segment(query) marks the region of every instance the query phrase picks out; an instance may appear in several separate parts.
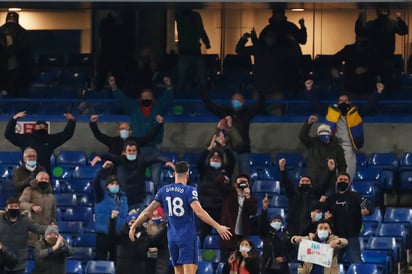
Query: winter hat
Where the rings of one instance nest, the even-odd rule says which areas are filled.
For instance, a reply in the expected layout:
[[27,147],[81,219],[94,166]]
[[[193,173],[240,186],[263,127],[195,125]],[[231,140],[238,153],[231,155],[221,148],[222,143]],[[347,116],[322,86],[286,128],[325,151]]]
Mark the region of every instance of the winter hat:
[[214,151],[211,151],[209,155],[209,159],[215,156],[219,157],[222,161],[223,160],[223,156],[221,152],[217,150],[212,150]]
[[57,234],[59,234],[58,229],[53,226],[49,225],[46,230],[44,234],[45,237],[50,234],[52,233]]
[[318,128],[317,130],[317,134],[320,135],[331,135],[331,127],[329,125],[325,124],[321,124]]
[[132,209],[134,210],[129,211],[128,215],[126,219],[126,223],[128,223],[133,220],[136,220],[140,214],[139,215],[138,210]]
[[160,223],[164,217],[164,215],[163,211],[161,207],[158,207],[155,211],[154,210],[150,216],[150,218],[153,222]]
[[281,215],[274,215],[269,219],[271,220],[278,219],[282,221],[283,223],[283,219]]
[[115,175],[111,175],[107,177],[106,180],[106,185],[107,185],[113,182],[118,182],[120,185],[120,181],[119,178]]

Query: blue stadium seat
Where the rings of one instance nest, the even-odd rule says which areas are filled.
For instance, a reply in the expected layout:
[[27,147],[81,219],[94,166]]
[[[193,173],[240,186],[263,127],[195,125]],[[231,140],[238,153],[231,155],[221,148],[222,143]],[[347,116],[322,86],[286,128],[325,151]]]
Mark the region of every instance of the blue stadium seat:
[[93,211],[92,207],[77,206],[75,207],[67,208],[64,212],[62,216],[62,220],[67,221],[79,221],[88,222],[93,220]]
[[92,260],[90,261],[88,261],[86,266],[85,269],[84,274],[115,274],[115,266],[113,261],[112,261]]
[[100,169],[100,167],[98,166],[91,166],[81,165],[75,167],[72,172],[72,178],[75,179],[88,179],[90,180],[94,179],[97,173]]
[[80,234],[83,230],[83,223],[79,221],[57,221],[57,223],[58,229],[60,233],[65,233]]
[[384,274],[388,274],[392,273],[393,267],[393,263],[391,260],[390,256],[388,256],[388,252],[384,250],[375,250],[361,249],[361,258],[364,263],[373,264],[378,264],[384,266]]
[[376,207],[373,213],[369,215],[365,216],[366,215],[362,215],[362,218],[363,222],[373,222],[377,224],[380,224],[383,220],[381,209],[378,207]]
[[60,234],[63,238],[70,246],[74,247],[75,245],[75,237],[77,236],[72,233],[67,233],[61,232]]
[[190,185],[195,185],[199,183],[200,179],[200,175],[198,170],[196,166],[191,166],[189,172],[189,181]]
[[0,151],[0,164],[16,165],[20,165],[22,160],[22,152],[20,151]]
[[398,171],[398,164],[399,166],[397,155],[396,153],[373,153],[369,156],[368,163],[368,167],[375,167],[381,169],[381,173],[383,177],[384,183],[384,189],[388,191],[392,191],[394,187],[394,181]]
[[358,152],[356,153],[357,167],[365,167],[367,164],[367,158],[365,153],[361,152]]
[[220,249],[200,249],[199,252],[199,261],[211,262],[215,269],[216,268],[217,268],[218,263],[221,261],[221,254]]
[[223,269],[225,265],[225,263],[222,262],[218,263],[218,264],[216,268],[216,274],[223,274]]
[[56,220],[57,222],[62,220],[62,216],[61,209],[58,207],[56,207]]
[[377,181],[353,181],[350,185],[351,190],[360,194],[364,197],[373,202],[374,205],[379,205],[383,202],[380,199],[380,191],[378,183],[375,182]]
[[92,247],[74,247],[74,253],[72,256],[68,257],[68,260],[79,260],[84,264],[88,263],[86,262],[94,259],[94,251]]
[[60,87],[69,87],[81,89],[86,87],[87,83],[90,82],[90,73],[87,69],[75,68],[69,68],[67,69],[63,69],[58,79],[57,85]]
[[359,264],[353,264],[349,265],[349,267],[346,273],[347,274],[384,274],[384,271],[383,266],[376,264],[369,264],[361,263]]
[[361,230],[359,234],[359,236],[364,237],[375,236],[376,234],[376,230],[378,226],[378,224],[374,222],[363,222],[362,225]]
[[174,171],[171,167],[163,166],[161,167],[160,176],[160,181],[162,185],[173,183],[175,180],[174,175]]
[[28,260],[27,261],[27,265],[25,270],[25,274],[31,274],[34,268],[35,264],[34,259],[30,259]]
[[338,264],[338,274],[346,274],[346,272],[345,265],[343,264]]
[[258,235],[249,235],[248,238],[254,245],[256,249],[261,250],[263,250],[263,242],[262,238]]
[[77,197],[75,194],[71,193],[56,193],[55,196],[56,202],[56,206],[59,207],[73,207],[78,205],[77,198]]
[[74,259],[69,259],[67,260],[66,261],[66,274],[83,274],[83,272],[82,261]]
[[12,193],[16,190],[14,185],[12,179],[2,179],[4,178],[0,179],[0,183],[2,191],[3,192],[8,193]]
[[269,206],[270,207],[278,207],[287,209],[288,207],[288,199],[286,195],[282,195],[281,194],[277,195],[273,195],[273,196],[270,201]]
[[404,191],[410,192],[412,189],[412,170],[407,170],[403,169],[399,171],[399,189],[401,192]]
[[87,163],[87,157],[85,152],[83,151],[68,150],[64,150],[59,152],[56,156],[56,165],[64,167],[65,166],[73,167],[78,166],[85,166]]
[[199,153],[197,152],[184,152],[182,156],[182,160],[187,162],[192,166],[197,164],[197,161],[199,157]]
[[404,168],[408,169],[412,169],[412,152],[403,152],[399,161],[399,167],[400,169]]
[[204,239],[202,246],[203,249],[219,249],[220,247],[219,243],[220,241],[220,236],[215,234],[211,234],[213,235],[206,235],[206,237]]
[[250,165],[253,166],[267,166],[272,165],[273,160],[272,159],[272,155],[269,153],[250,153]]
[[64,54],[58,54],[46,53],[42,53],[44,54],[40,54],[38,60],[37,64],[41,67],[48,68],[62,68],[65,64],[65,58]]
[[[392,237],[386,236],[388,237],[369,237],[365,249],[380,250],[385,250],[390,252],[390,256],[392,257],[394,262],[397,263],[401,261],[402,257],[401,250],[400,251],[401,245],[400,240],[397,240],[396,237]],[[365,273],[369,273],[367,272],[362,272]]]
[[67,66],[72,67],[76,67],[89,68],[93,67],[94,64],[93,63],[94,59],[92,54],[86,53],[77,53],[75,54],[71,54],[67,56]]
[[380,236],[385,237],[385,236],[396,237],[402,240],[402,250],[406,250],[406,248],[409,248],[409,238],[410,240],[409,231],[409,225],[407,224],[393,223],[382,223],[380,224],[379,224],[376,230],[376,236]]
[[285,158],[286,162],[286,166],[289,170],[289,168],[300,167],[304,167],[305,165],[305,160],[302,153],[291,153],[293,152],[287,153],[283,153],[279,152],[281,153],[276,153],[274,157],[274,164],[277,165],[280,159]]
[[70,191],[74,192],[75,193],[82,193],[86,194],[91,195],[93,190],[92,187],[92,183],[90,179],[73,179],[67,182],[68,183],[70,187]]
[[91,232],[85,232],[80,234],[79,234],[76,239],[76,247],[90,247],[94,248],[96,245],[96,234]]
[[280,178],[280,172],[278,167],[276,166],[250,166],[250,177],[252,181],[261,180],[279,180]]
[[398,223],[406,223],[410,225],[411,227],[412,223],[412,208],[408,208],[388,207],[385,211],[384,217],[383,219],[385,223],[391,222]]
[[258,180],[254,182],[252,186],[252,193],[266,193],[271,194],[272,197],[274,193],[278,194],[281,194],[280,182],[279,181],[271,180]]
[[153,181],[147,180],[145,181],[146,193],[149,193],[153,195],[155,194],[155,187]]
[[175,152],[169,151],[171,152],[164,152],[160,153],[163,154],[161,155],[167,157],[171,162],[176,163],[180,160],[179,154],[176,152]]
[[214,271],[212,263],[207,261],[199,261],[198,264],[197,274],[214,274]]

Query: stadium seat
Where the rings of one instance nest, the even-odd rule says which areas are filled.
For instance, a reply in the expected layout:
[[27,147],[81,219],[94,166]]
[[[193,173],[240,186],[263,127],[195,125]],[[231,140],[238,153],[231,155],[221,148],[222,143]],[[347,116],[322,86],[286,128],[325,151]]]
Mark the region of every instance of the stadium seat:
[[176,163],[180,160],[179,154],[176,152],[161,152],[162,156],[167,157],[171,162]]
[[276,166],[250,166],[250,177],[252,181],[261,180],[279,180],[280,178],[280,172],[278,167]]
[[350,189],[353,191],[358,193],[369,200],[370,201],[372,201],[374,205],[381,205],[383,201],[380,198],[380,191],[378,183],[375,182],[377,181],[353,181],[350,185]]
[[388,207],[385,212],[384,217],[383,219],[385,223],[391,222],[396,223],[406,223],[410,225],[411,227],[412,223],[412,208],[408,208]]
[[199,254],[200,256],[199,261],[211,262],[215,269],[221,260],[221,254],[220,249],[201,249],[199,250]]
[[[85,88],[90,80],[90,73],[87,69],[77,68],[68,68],[64,69],[63,69],[58,79],[57,84],[60,87],[66,87],[77,88],[80,92],[80,89]],[[79,96],[74,97],[75,98]]]
[[70,246],[74,247],[76,243],[75,244],[75,239],[77,236],[72,233],[67,233],[61,232],[60,234],[63,238]]
[[388,236],[393,237],[398,237],[402,240],[402,244],[403,246],[402,250],[406,250],[406,248],[409,248],[409,226],[408,224],[390,223],[382,223],[380,224],[379,224],[376,230],[376,236],[380,236],[384,237]]
[[67,221],[81,221],[85,222],[92,221],[93,219],[93,210],[91,207],[75,206],[77,207],[68,208],[65,210],[62,216],[62,220]]
[[376,224],[380,224],[383,220],[382,213],[380,207],[376,207],[373,212],[372,214],[365,216],[366,215],[362,215],[362,218],[363,222],[375,222]]
[[250,165],[253,166],[267,166],[271,165],[273,161],[272,159],[272,155],[269,153],[250,153]]
[[96,245],[96,234],[94,233],[85,232],[80,234],[79,234],[76,239],[76,247],[90,247],[94,248]]
[[0,179],[2,192],[9,193],[13,193],[17,190],[16,189],[13,183],[12,179]]
[[283,220],[283,225],[286,226],[285,224],[287,223],[287,217],[286,210],[283,208],[270,208],[270,206],[267,210],[268,218],[270,219],[274,216],[281,216]]
[[66,274],[83,274],[83,272],[82,261],[74,259],[69,259],[67,260],[66,261]]
[[403,152],[399,161],[399,168],[401,169],[405,168],[408,169],[412,169],[412,152]]
[[89,180],[91,179],[73,179],[69,181],[67,181],[67,182],[70,188],[70,191],[77,193],[92,194],[93,189],[92,188],[92,182]]
[[38,62],[37,62],[40,67],[47,68],[62,68],[65,64],[65,58],[64,54],[59,54],[43,53],[45,54],[40,54],[39,57]]
[[385,271],[383,272],[387,274],[393,273],[392,272],[393,263],[391,260],[390,256],[388,256],[388,252],[384,250],[375,250],[361,249],[361,258],[364,263],[373,264],[378,264],[384,266]]
[[77,198],[77,196],[73,193],[56,193],[55,196],[56,202],[56,206],[59,207],[73,207],[78,205]]
[[381,169],[381,173],[383,177],[384,183],[384,189],[388,191],[392,191],[394,187],[394,181],[398,171],[398,164],[399,166],[397,155],[396,153],[373,153],[369,156],[368,163],[368,167],[375,167]]
[[147,180],[145,181],[146,193],[149,193],[153,195],[155,194],[155,187],[153,181]]
[[399,171],[399,191],[405,191],[410,192],[412,189],[412,170],[407,170],[403,169]]
[[79,221],[57,221],[58,229],[60,233],[65,233],[80,234],[83,230],[83,223]]
[[196,165],[199,157],[199,153],[195,152],[184,152],[182,156],[182,160],[187,162],[191,165]]
[[258,180],[254,182],[252,186],[252,193],[266,193],[271,194],[272,197],[275,193],[277,194],[281,194],[280,182],[279,181],[269,180]]
[[278,195],[273,195],[273,196],[270,200],[269,207],[278,207],[287,209],[288,207],[288,199],[286,195],[276,194]]
[[364,237],[374,236],[376,235],[376,231],[378,226],[378,224],[373,222],[363,222],[362,225],[361,230],[359,236]]
[[367,274],[365,273],[372,274],[384,274],[384,271],[383,266],[381,266],[377,264],[369,264],[361,263],[359,264],[353,264],[349,265],[349,267],[346,273],[347,274]]
[[212,263],[207,261],[199,261],[198,264],[197,274],[214,274],[214,271]]
[[85,268],[84,274],[115,274],[115,266],[113,261],[93,260],[89,261],[88,261]]
[[25,274],[31,274],[34,268],[35,263],[34,260],[35,259],[31,259],[27,260],[27,265],[25,270]]
[[277,165],[278,165],[279,160],[283,158],[286,160],[286,165],[287,169],[297,167],[304,167],[305,165],[305,160],[302,153],[294,153],[290,152],[292,153],[276,153],[274,157],[274,164]]
[[88,53],[78,53],[74,54],[71,54],[67,56],[67,66],[72,67],[76,67],[89,68],[93,67],[94,63],[93,65],[94,58],[93,60],[93,55]]
[[22,152],[20,151],[0,151],[0,164],[16,165],[20,165],[22,160]]
[[56,166],[69,167],[81,166],[85,166],[87,163],[87,157],[85,152],[83,151],[76,150],[71,151],[67,150],[64,150],[59,152],[56,156]]
[[70,260],[79,260],[84,264],[88,263],[86,262],[94,259],[94,252],[92,247],[74,247],[74,254],[67,258]]
[[198,170],[197,167],[193,166],[191,166],[189,172],[189,181],[190,185],[197,185],[199,183],[200,179],[200,175]]
[[223,269],[225,265],[225,263],[222,262],[218,263],[218,264],[216,268],[216,274],[223,274]]
[[58,207],[56,207],[56,220],[57,222],[62,220],[62,216],[61,209]]
[[263,242],[262,238],[258,235],[249,235],[248,238],[254,245],[256,249],[261,250],[263,250]]
[[100,169],[100,167],[98,166],[88,166],[85,165],[81,166],[77,166],[73,169],[72,174],[72,178],[75,179],[88,179],[93,180]]
[[[390,252],[390,256],[392,257],[394,262],[397,263],[401,261],[401,249],[400,251],[401,245],[401,241],[396,239],[396,237],[392,237],[386,236],[388,237],[369,237],[365,249],[380,250],[385,250]],[[365,273],[369,273],[367,272],[362,272]]]
[[367,159],[366,154],[361,152],[358,152],[356,153],[357,167],[365,167],[367,164]]
[[204,249],[219,249],[220,247],[219,243],[220,241],[220,236],[215,234],[211,234],[213,235],[206,235],[206,237],[204,239],[202,247]]
[[160,172],[160,181],[162,185],[164,185],[172,183],[175,181],[174,175],[174,171],[171,167],[163,166],[162,165]]

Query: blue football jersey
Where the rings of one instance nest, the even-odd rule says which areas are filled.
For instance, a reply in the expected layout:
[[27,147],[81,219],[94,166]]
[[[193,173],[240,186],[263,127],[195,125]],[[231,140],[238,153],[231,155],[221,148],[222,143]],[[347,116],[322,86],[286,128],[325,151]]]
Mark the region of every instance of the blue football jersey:
[[194,201],[198,201],[198,194],[196,188],[192,186],[188,186],[180,183],[173,183],[162,187],[155,196],[155,200],[159,202],[168,221],[168,241],[181,241],[185,239],[194,239],[196,235],[195,216],[190,204]]

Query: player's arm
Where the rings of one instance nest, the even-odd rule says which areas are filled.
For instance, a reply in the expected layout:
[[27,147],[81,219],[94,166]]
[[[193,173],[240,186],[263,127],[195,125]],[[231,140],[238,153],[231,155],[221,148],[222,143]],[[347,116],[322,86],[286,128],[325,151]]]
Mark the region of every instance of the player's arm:
[[219,224],[201,207],[200,203],[196,200],[193,200],[190,205],[193,210],[198,217],[204,222],[216,229],[221,238],[225,240],[229,240],[232,235],[230,231],[229,232],[230,228]]
[[131,241],[134,241],[135,239],[135,234],[137,227],[141,226],[150,216],[152,212],[157,209],[160,205],[160,204],[158,201],[154,200],[150,203],[150,205],[145,208],[141,213],[133,224],[130,228],[129,233],[129,237]]

